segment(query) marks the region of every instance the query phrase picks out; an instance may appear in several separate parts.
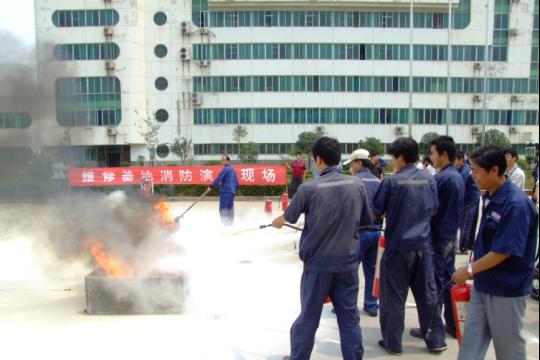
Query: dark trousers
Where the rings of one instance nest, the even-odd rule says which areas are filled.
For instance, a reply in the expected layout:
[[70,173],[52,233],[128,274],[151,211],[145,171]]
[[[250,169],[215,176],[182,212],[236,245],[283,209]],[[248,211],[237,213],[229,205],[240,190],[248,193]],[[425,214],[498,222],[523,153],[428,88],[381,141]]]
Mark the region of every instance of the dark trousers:
[[363,270],[365,282],[364,302],[363,306],[364,310],[378,310],[378,298],[373,297],[372,293],[375,274],[376,263],[378,248],[378,242],[380,235],[380,231],[359,231],[360,253],[359,257]]
[[342,357],[346,360],[355,360],[362,359],[363,355],[362,335],[359,323],[360,317],[359,311],[357,306],[359,286],[359,279],[357,271],[338,273],[316,273],[304,270],[301,280],[301,313],[292,325],[290,333],[291,337],[291,360],[306,360],[310,359],[314,343],[316,331],[319,325],[325,297],[330,294],[337,318],[341,343]]
[[221,220],[224,225],[232,225],[234,222],[234,193],[223,192],[225,193],[220,193],[219,210]]
[[415,299],[421,330],[426,335],[432,319],[430,336],[426,340],[427,347],[436,347],[442,345],[445,340],[444,328],[437,304],[437,295],[434,274],[432,248],[421,251],[406,251],[386,250],[381,261],[380,298],[380,322],[383,341],[386,348],[392,351],[402,352],[402,337],[404,329],[405,306],[409,288],[411,288]]
[[455,246],[453,241],[434,241],[433,243],[434,255],[435,279],[438,297],[444,292],[443,298],[444,310],[444,317],[446,325],[450,332],[455,333],[456,329],[455,324],[451,300],[451,296],[450,292],[451,286],[446,286],[450,280],[455,271]]
[[479,212],[479,202],[475,201],[474,203],[469,205],[470,206],[465,207],[463,215],[461,218],[460,229],[460,239],[459,244],[460,250],[471,250],[474,248],[475,236],[478,218]]
[[298,187],[302,184],[303,180],[303,178],[292,177],[291,179],[288,196],[289,196],[289,199],[292,199],[298,189]]

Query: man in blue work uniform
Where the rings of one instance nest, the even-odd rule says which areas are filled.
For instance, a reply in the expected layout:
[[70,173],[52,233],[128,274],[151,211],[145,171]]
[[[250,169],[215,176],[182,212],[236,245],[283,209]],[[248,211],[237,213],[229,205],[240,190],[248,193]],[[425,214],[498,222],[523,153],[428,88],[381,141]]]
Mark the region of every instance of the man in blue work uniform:
[[[358,233],[360,250],[359,259],[362,265],[365,281],[364,302],[363,309],[369,316],[376,317],[378,313],[378,300],[372,294],[375,272],[378,249],[378,242],[382,228],[382,219],[376,219],[370,226],[360,229]],[[358,149],[352,153],[350,159],[343,163],[349,166],[351,173],[359,178],[365,186],[371,209],[373,204],[373,199],[379,187],[381,180],[374,175],[370,170],[371,164],[369,151],[362,149]]]
[[236,174],[230,163],[230,157],[225,154],[221,157],[221,162],[224,167],[218,176],[207,189],[207,192],[220,184],[220,196],[219,209],[221,220],[224,225],[232,225],[234,222],[234,200],[235,194],[238,189],[238,182]]
[[474,253],[474,262],[457,270],[451,279],[458,284],[474,279],[463,338],[458,357],[459,360],[483,360],[492,339],[497,359],[524,360],[528,358],[526,352],[526,342],[522,334],[524,316],[526,308],[527,296],[531,293],[537,241],[538,214],[533,203],[524,192],[505,178],[506,163],[504,151],[494,146],[483,146],[472,153],[471,158],[473,175],[479,186],[488,192],[483,198],[484,207]]
[[281,228],[285,222],[296,223],[303,212],[305,216],[305,227],[301,234],[299,255],[304,264],[301,282],[301,312],[291,328],[291,360],[306,360],[310,358],[323,307],[325,297],[330,296],[336,313],[340,335],[343,360],[363,359],[362,335],[359,323],[360,317],[357,304],[359,288],[358,266],[358,240],[356,236],[359,227],[369,225],[371,221],[370,208],[365,188],[360,179],[340,173],[337,168],[341,158],[340,146],[337,140],[322,136],[312,147],[312,151],[315,164],[320,173],[320,177],[301,185],[284,215],[274,219],[272,225],[277,228]]
[[473,249],[479,210],[480,195],[480,191],[472,175],[471,167],[466,163],[464,152],[458,150],[454,164],[461,175],[465,185],[464,208],[460,218],[460,227],[459,249],[462,254]]
[[[459,219],[462,213],[464,194],[464,185],[462,177],[454,166],[455,157],[457,152],[453,138],[448,136],[441,136],[431,141],[431,157],[436,167],[442,169],[435,176],[437,187],[439,206],[431,221],[431,236],[434,253],[435,280],[439,297],[443,292],[445,328],[448,334],[455,338],[456,332],[450,293],[451,277],[455,270],[455,246],[459,225]],[[416,327],[410,330],[412,336],[424,338],[426,334]]]
[[392,176],[384,179],[373,201],[373,210],[376,217],[386,215],[386,249],[381,260],[380,289],[380,321],[382,337],[378,344],[392,354],[402,354],[402,336],[404,328],[405,306],[409,287],[411,288],[415,299],[422,333],[429,334],[425,339],[427,347],[434,352],[444,351],[446,347],[444,329],[438,306],[433,264],[433,252],[431,242],[430,221],[438,206],[437,190],[434,178],[427,172],[416,168],[415,163],[418,158],[418,144],[412,138],[399,138],[390,145],[387,152],[392,156],[396,173]]

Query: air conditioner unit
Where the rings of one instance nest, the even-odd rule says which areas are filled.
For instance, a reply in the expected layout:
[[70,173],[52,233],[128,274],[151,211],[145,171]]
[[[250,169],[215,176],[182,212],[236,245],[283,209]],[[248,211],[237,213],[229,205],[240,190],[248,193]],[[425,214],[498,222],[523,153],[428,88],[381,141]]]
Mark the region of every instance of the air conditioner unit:
[[104,27],[103,32],[104,30],[104,35],[107,36],[112,36],[113,34],[113,27]]
[[110,71],[115,69],[115,64],[114,60],[106,60],[105,62],[105,66],[106,70]]
[[400,135],[404,134],[404,128],[402,126],[398,126],[394,128],[394,131],[396,135]]
[[316,126],[315,129],[316,132],[320,133],[324,133],[325,131],[325,127],[323,126]]
[[512,134],[517,134],[519,132],[517,127],[513,126],[512,125],[509,129],[509,133]]
[[183,35],[187,35],[191,34],[191,23],[188,21],[183,21],[181,24],[181,34]]
[[202,67],[206,67],[210,66],[211,62],[210,60],[200,60],[198,63],[199,66]]
[[104,0],[105,5],[106,4],[109,4],[113,1],[111,0]]
[[210,34],[210,30],[207,28],[201,28],[200,31],[201,34],[206,35]]
[[513,28],[512,30],[511,28],[509,32],[511,36],[517,36],[519,33],[518,29]]
[[514,95],[512,95],[511,98],[511,102],[518,102],[519,100],[518,96]]
[[473,95],[473,99],[472,97],[473,102],[481,102],[481,98],[480,95]]
[[200,93],[191,93],[191,103],[194,107],[198,107],[202,105],[202,97]]
[[474,66],[474,70],[476,71],[481,70],[482,66],[482,64],[478,62],[475,62],[473,66]]
[[108,127],[107,130],[107,135],[110,136],[115,136],[119,133],[118,132],[116,127]]
[[471,130],[473,136],[478,135],[481,133],[481,128],[479,127],[472,127]]
[[187,61],[191,59],[191,55],[190,51],[188,47],[182,47],[180,50],[180,60],[185,61]]

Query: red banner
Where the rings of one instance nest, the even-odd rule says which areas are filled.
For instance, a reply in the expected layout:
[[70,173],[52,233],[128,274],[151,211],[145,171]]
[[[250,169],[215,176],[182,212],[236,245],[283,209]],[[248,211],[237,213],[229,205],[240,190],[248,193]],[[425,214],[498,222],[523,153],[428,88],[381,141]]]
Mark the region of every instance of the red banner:
[[[183,185],[210,184],[216,179],[224,166],[168,166],[164,167],[127,167],[105,168],[69,168],[69,186],[106,186],[129,185],[140,185],[144,179],[151,179],[154,184],[174,184]],[[232,166],[236,173],[240,185],[285,185],[287,181],[286,166],[245,165]]]

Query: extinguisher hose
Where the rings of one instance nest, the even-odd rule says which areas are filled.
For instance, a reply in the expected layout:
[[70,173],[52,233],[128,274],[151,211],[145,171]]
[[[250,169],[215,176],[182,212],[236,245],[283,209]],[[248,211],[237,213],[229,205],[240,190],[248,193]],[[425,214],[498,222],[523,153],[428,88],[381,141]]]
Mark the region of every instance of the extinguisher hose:
[[444,296],[446,289],[454,282],[450,279],[443,288],[442,288],[437,300],[435,307],[431,315],[428,328],[426,335],[426,340],[430,339],[431,337],[433,321],[436,314],[439,306]]

